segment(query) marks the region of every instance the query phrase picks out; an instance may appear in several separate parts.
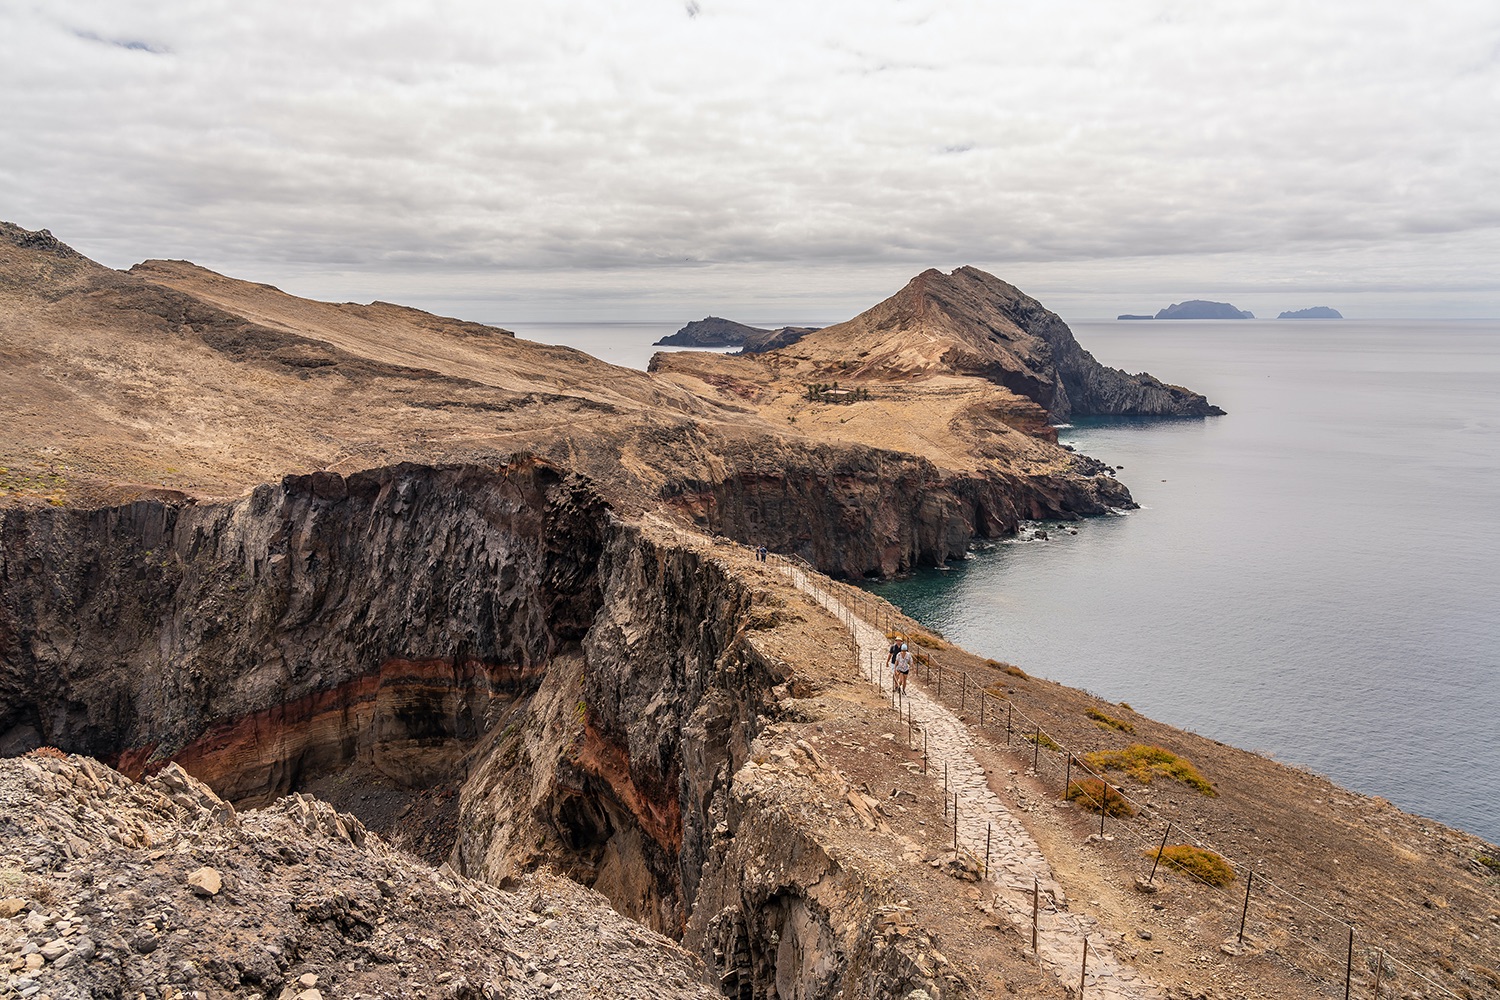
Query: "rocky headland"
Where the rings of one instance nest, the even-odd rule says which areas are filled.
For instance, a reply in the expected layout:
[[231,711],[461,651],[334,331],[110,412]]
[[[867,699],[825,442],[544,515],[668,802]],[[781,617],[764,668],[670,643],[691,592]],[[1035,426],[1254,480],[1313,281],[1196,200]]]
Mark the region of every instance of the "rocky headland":
[[1174,303],[1158,311],[1155,315],[1155,319],[1175,319],[1198,320],[1225,319],[1254,319],[1253,312],[1241,310],[1227,303],[1202,300],[1189,300],[1181,303]]
[[704,319],[690,322],[674,333],[657,341],[654,346],[698,347],[703,348],[741,347],[746,353],[758,353],[792,344],[816,328],[794,327],[783,327],[772,330],[753,327],[718,317],[710,316]]
[[[656,356],[652,371],[707,397],[772,402],[771,419],[778,423],[795,414],[781,412],[797,398],[775,383],[830,384],[867,389],[872,399],[899,399],[909,387],[920,392],[943,385],[942,395],[966,397],[968,413],[1005,413],[1004,422],[1046,438],[1046,424],[1084,415],[1123,415],[1201,417],[1223,414],[1221,409],[1193,391],[1164,383],[1148,374],[1131,374],[1102,365],[1080,346],[1062,319],[1011,284],[978,269],[964,266],[947,275],[934,269],[917,276],[904,289],[851,320],[810,333],[795,344],[750,358],[725,358],[717,370],[711,357],[692,353]],[[895,425],[900,426],[941,426],[939,414],[912,408]],[[753,386],[769,382],[772,387],[758,390]]]
[[[965,675],[931,747],[972,757],[969,773],[1039,846],[1058,888],[1046,905],[1076,911],[1093,944],[1134,969],[1124,993],[1094,974],[1090,996],[1317,997],[1343,981],[1321,952],[1342,947],[1341,930],[1284,896],[1257,897],[1246,949],[1224,948],[1238,910],[1229,895],[1174,874],[1150,896],[1132,888],[1164,821],[1266,868],[1403,960],[1400,988],[1500,989],[1492,967],[1500,942],[1493,847],[1310,776],[953,648],[889,607],[811,571],[853,576],[941,561],[1032,518],[1072,519],[1130,501],[1108,471],[1057,446],[1051,420],[1087,412],[1211,413],[1201,395],[1096,365],[1051,312],[983,271],[930,272],[861,317],[760,356],[659,355],[652,375],[399,306],[316,303],[174,261],[112,272],[44,234],[4,226],[0,238],[0,604],[0,755],[0,853],[0,952],[7,988],[22,997],[637,996],[928,998],[1073,995],[1079,970],[1035,951],[972,855],[949,845],[948,791],[915,732],[862,677],[874,621],[917,638],[926,664]],[[1042,746],[1041,728],[1066,745],[1110,750],[1145,741],[1193,758],[1217,792],[1207,797],[1166,779],[1119,779],[1147,808],[1092,839],[1100,820],[1061,796],[1062,756]],[[995,725],[998,704],[1038,720],[1034,743]],[[848,398],[809,388],[833,381],[867,390]],[[835,614],[804,582],[850,602]],[[978,689],[991,705],[988,729],[973,714]],[[764,540],[782,559],[761,563],[751,547]]]
[[708,316],[701,320],[691,321],[674,333],[655,342],[655,346],[699,347],[712,348],[742,346],[748,338],[769,335],[771,331],[750,326],[716,316]]

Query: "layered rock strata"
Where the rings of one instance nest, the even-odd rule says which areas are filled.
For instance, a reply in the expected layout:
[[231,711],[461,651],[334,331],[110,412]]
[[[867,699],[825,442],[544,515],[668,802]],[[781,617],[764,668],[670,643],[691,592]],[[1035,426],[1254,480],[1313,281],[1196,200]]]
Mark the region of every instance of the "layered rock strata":
[[182,759],[229,798],[260,800],[294,788],[301,774],[364,759],[399,781],[421,785],[450,775],[466,747],[526,691],[561,647],[578,644],[599,604],[595,567],[604,536],[603,507],[582,484],[536,462],[501,469],[399,467],[360,475],[292,477],[229,505],[195,505],[145,501],[101,511],[5,510],[0,546],[0,743],[11,753],[44,743],[113,760],[135,773],[165,759]]

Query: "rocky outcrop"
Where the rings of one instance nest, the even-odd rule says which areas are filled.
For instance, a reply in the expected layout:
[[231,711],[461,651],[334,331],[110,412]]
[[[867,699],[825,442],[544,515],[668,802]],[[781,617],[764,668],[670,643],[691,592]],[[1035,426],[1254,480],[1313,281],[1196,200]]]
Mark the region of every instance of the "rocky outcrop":
[[783,327],[772,330],[757,328],[718,317],[710,316],[702,320],[690,322],[673,334],[656,341],[654,346],[696,347],[702,348],[741,347],[748,353],[760,353],[794,343],[815,328]]
[[1155,319],[1181,319],[1198,320],[1221,319],[1254,319],[1254,314],[1249,311],[1240,310],[1227,303],[1202,300],[1188,300],[1181,303],[1174,303],[1158,311],[1155,315]]
[[664,337],[655,342],[655,346],[700,347],[727,347],[743,345],[747,338],[772,332],[715,316],[708,316],[701,320],[689,322],[673,334]]
[[599,564],[604,596],[599,616],[582,643],[582,657],[551,668],[525,719],[493,740],[465,788],[456,857],[463,872],[498,881],[545,859],[560,864],[572,876],[607,893],[623,911],[667,933],[680,934],[691,908],[716,812],[721,814],[729,777],[743,763],[769,690],[783,679],[784,667],[762,657],[744,640],[754,596],[711,561],[689,550],[663,549],[633,531],[615,535]]
[[1342,314],[1338,310],[1324,306],[1318,306],[1302,309],[1282,312],[1278,315],[1278,319],[1343,319]]
[[311,1000],[326,996],[405,996],[415,983],[455,1000],[536,1000],[543,997],[630,997],[653,1000],[703,1000],[716,994],[703,984],[703,964],[680,947],[617,914],[603,898],[557,876],[530,873],[506,891],[415,862],[328,805],[298,794],[259,810],[238,813],[174,765],[140,785],[87,758],[57,756],[0,760],[0,870],[7,874],[7,899],[0,902],[0,978],[13,996],[278,996]]

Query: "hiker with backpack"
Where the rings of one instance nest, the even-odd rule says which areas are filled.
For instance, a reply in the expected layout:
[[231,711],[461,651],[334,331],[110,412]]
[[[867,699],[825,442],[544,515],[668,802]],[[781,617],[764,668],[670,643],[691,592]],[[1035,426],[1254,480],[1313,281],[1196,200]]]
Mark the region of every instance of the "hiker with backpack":
[[896,691],[904,696],[909,675],[913,665],[913,657],[906,643],[902,642],[893,660],[893,686]]

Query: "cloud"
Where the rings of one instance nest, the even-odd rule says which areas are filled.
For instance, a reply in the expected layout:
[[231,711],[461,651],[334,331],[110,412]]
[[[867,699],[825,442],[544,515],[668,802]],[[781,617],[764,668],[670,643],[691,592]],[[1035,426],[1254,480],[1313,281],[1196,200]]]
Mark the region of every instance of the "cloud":
[[113,46],[128,50],[139,51],[157,55],[167,54],[169,50],[162,46],[139,40],[125,39],[107,39],[88,31],[74,31],[75,36],[86,41],[90,41]]
[[[1233,260],[1233,271],[1281,282],[1379,259],[1381,271],[1434,295],[1474,265],[1465,255],[1493,243],[1500,206],[1493,173],[1500,17],[1489,4],[1453,2],[1439,19],[1397,2],[1305,7],[1279,2],[1009,4],[894,2],[769,5],[742,0],[618,5],[589,0],[567,5],[429,5],[381,0],[357,4],[200,4],[192,16],[99,0],[69,5],[66,25],[44,7],[0,3],[10,33],[0,44],[0,87],[23,96],[0,113],[0,178],[13,222],[49,229],[117,267],[146,256],[174,256],[328,297],[378,285],[380,298],[513,302],[527,288],[587,288],[589,308],[660,303],[674,285],[744,299],[758,288],[817,275],[829,301],[929,266],[975,262],[1001,273],[1172,289]],[[1474,299],[1500,313],[1500,279]]]

